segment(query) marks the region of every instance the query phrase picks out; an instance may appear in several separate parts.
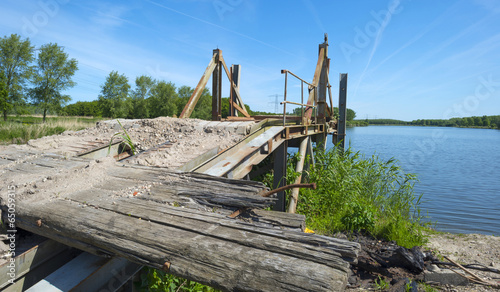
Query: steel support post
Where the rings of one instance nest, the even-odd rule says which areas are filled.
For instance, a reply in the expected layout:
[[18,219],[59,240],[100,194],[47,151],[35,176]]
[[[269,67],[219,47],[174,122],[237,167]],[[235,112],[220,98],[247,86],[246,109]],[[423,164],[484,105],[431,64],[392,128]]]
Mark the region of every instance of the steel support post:
[[346,105],[347,83],[348,73],[340,73],[339,96],[339,106],[338,104],[339,112],[339,118],[337,126],[337,132],[334,136],[334,145],[340,142],[339,147],[342,151],[345,149],[346,122],[346,113],[347,109]]
[[220,57],[222,51],[216,48],[212,53],[216,54],[215,59],[215,67],[212,74],[212,121],[221,121],[221,93],[222,75],[222,71]]
[[241,66],[237,64],[231,66],[232,81],[235,85],[236,88],[235,88],[231,86],[231,88],[232,94],[231,92],[232,103],[230,103],[230,116],[238,116],[236,108],[231,104],[237,104],[237,95],[236,90],[238,90],[239,92],[240,76]]
[[[287,141],[284,141],[274,152],[274,176],[273,189],[275,189],[286,185],[287,153]],[[285,212],[285,191],[282,191],[276,194],[278,199],[273,208],[274,211],[278,211]]]

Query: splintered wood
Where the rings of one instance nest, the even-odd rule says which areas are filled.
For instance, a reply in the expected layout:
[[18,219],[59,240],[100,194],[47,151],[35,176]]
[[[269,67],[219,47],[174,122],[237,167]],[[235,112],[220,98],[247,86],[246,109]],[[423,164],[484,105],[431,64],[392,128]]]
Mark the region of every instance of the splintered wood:
[[[194,173],[175,172],[159,168],[120,165],[108,160],[98,162],[40,154],[14,164],[8,157],[1,161],[3,175],[12,184],[18,186],[19,200],[16,205],[16,223],[18,227],[98,255],[110,257],[118,256],[140,264],[160,269],[167,269],[169,273],[228,291],[333,291],[345,289],[349,264],[357,260],[359,244],[335,238],[303,233],[304,219],[302,215],[278,213],[261,210],[273,202],[273,198],[260,196],[268,190],[263,184],[257,182],[227,179]],[[243,206],[249,210],[234,220],[227,216]],[[29,169],[29,183],[22,169]],[[2,208],[5,213],[7,206],[3,197]],[[1,185],[2,191],[8,186]]]

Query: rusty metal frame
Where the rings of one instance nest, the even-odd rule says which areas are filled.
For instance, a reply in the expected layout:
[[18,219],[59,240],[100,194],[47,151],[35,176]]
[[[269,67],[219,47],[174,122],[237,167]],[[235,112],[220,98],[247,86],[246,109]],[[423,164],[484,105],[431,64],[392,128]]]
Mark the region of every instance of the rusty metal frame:
[[[318,87],[306,81],[295,74],[288,70],[283,69],[280,73],[285,74],[284,100],[280,104],[284,105],[283,110],[283,126],[286,126],[287,120],[286,104],[292,104],[301,106],[301,123],[305,125],[309,124],[308,120],[304,114],[307,110],[305,112],[304,107],[308,107],[306,109],[315,108],[318,106],[315,104],[304,104],[303,85],[305,82],[310,88],[312,87],[317,96]],[[287,92],[288,74],[289,74],[301,81],[301,103],[293,102],[291,101],[287,101]],[[313,101],[316,103],[316,100]]]
[[[246,117],[249,118],[250,116],[244,105],[243,101],[239,92],[239,88],[233,81],[230,73],[222,54],[222,50],[215,49],[211,60],[200,80],[193,92],[189,100],[185,106],[179,117],[182,118],[189,118],[201,96],[212,74],[217,70],[217,81],[218,93],[216,105],[212,104],[212,114],[214,119],[215,109],[217,109],[217,119],[220,114],[221,106],[221,95],[222,90],[221,86],[222,82],[221,73],[221,67],[224,69],[231,85],[231,92],[235,94],[236,103],[232,103],[233,106]],[[215,96],[212,101],[214,103]]]

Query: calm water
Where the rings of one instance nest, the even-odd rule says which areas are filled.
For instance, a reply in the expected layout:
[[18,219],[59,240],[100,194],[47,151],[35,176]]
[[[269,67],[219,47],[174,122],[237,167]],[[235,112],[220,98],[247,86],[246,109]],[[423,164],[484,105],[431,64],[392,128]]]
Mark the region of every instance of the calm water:
[[347,131],[347,137],[353,149],[369,156],[375,153],[385,159],[395,157],[406,172],[417,173],[420,182],[416,184],[415,189],[418,194],[423,193],[423,199],[422,210],[427,211],[431,222],[437,222],[436,229],[443,231],[466,233],[479,233],[500,235],[500,130],[427,127],[386,126],[351,127]]

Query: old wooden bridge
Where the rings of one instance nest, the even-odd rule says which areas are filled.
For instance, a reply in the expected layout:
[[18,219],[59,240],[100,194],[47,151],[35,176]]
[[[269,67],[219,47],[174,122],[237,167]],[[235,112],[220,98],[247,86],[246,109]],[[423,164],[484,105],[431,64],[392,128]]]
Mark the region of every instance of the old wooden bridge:
[[[239,92],[239,65],[227,66],[220,50],[215,50],[208,66],[180,118],[188,119],[211,76],[212,82],[212,122],[199,122],[202,128],[211,127],[244,131],[246,135],[242,140],[224,151],[210,150],[190,160],[175,170],[125,163],[121,160],[147,154],[141,153],[131,157],[115,152],[118,161],[105,157],[109,152],[107,143],[91,142],[77,146],[73,154],[41,151],[26,148],[6,147],[0,153],[2,211],[4,238],[12,253],[0,267],[0,288],[7,291],[132,291],[130,280],[143,266],[155,268],[226,291],[336,291],[345,289],[350,264],[356,262],[359,245],[345,240],[305,233],[305,217],[295,213],[299,188],[292,188],[289,206],[285,206],[286,155],[288,147],[298,147],[301,157],[296,170],[302,172],[306,154],[313,156],[312,144],[325,145],[328,133],[342,146],[345,128],[347,74],[340,74],[339,117],[334,117],[333,102],[328,74],[329,70],[328,45],[326,37],[325,42],[319,45],[319,55],[313,80],[308,82],[287,70],[282,71],[285,77],[284,110],[280,116],[249,116]],[[287,100],[287,78],[297,78],[307,89],[306,100]],[[222,72],[228,76],[230,87],[230,112],[227,119],[221,118]],[[274,169],[274,195],[262,184],[246,178]],[[287,116],[286,106],[292,104],[301,106],[301,116]],[[268,156],[272,163],[256,168]],[[150,151],[159,151],[166,147],[163,143]],[[116,142],[112,149],[123,148],[123,144]],[[25,247],[14,248],[24,240]],[[273,206],[273,211],[265,211],[268,206]]]

